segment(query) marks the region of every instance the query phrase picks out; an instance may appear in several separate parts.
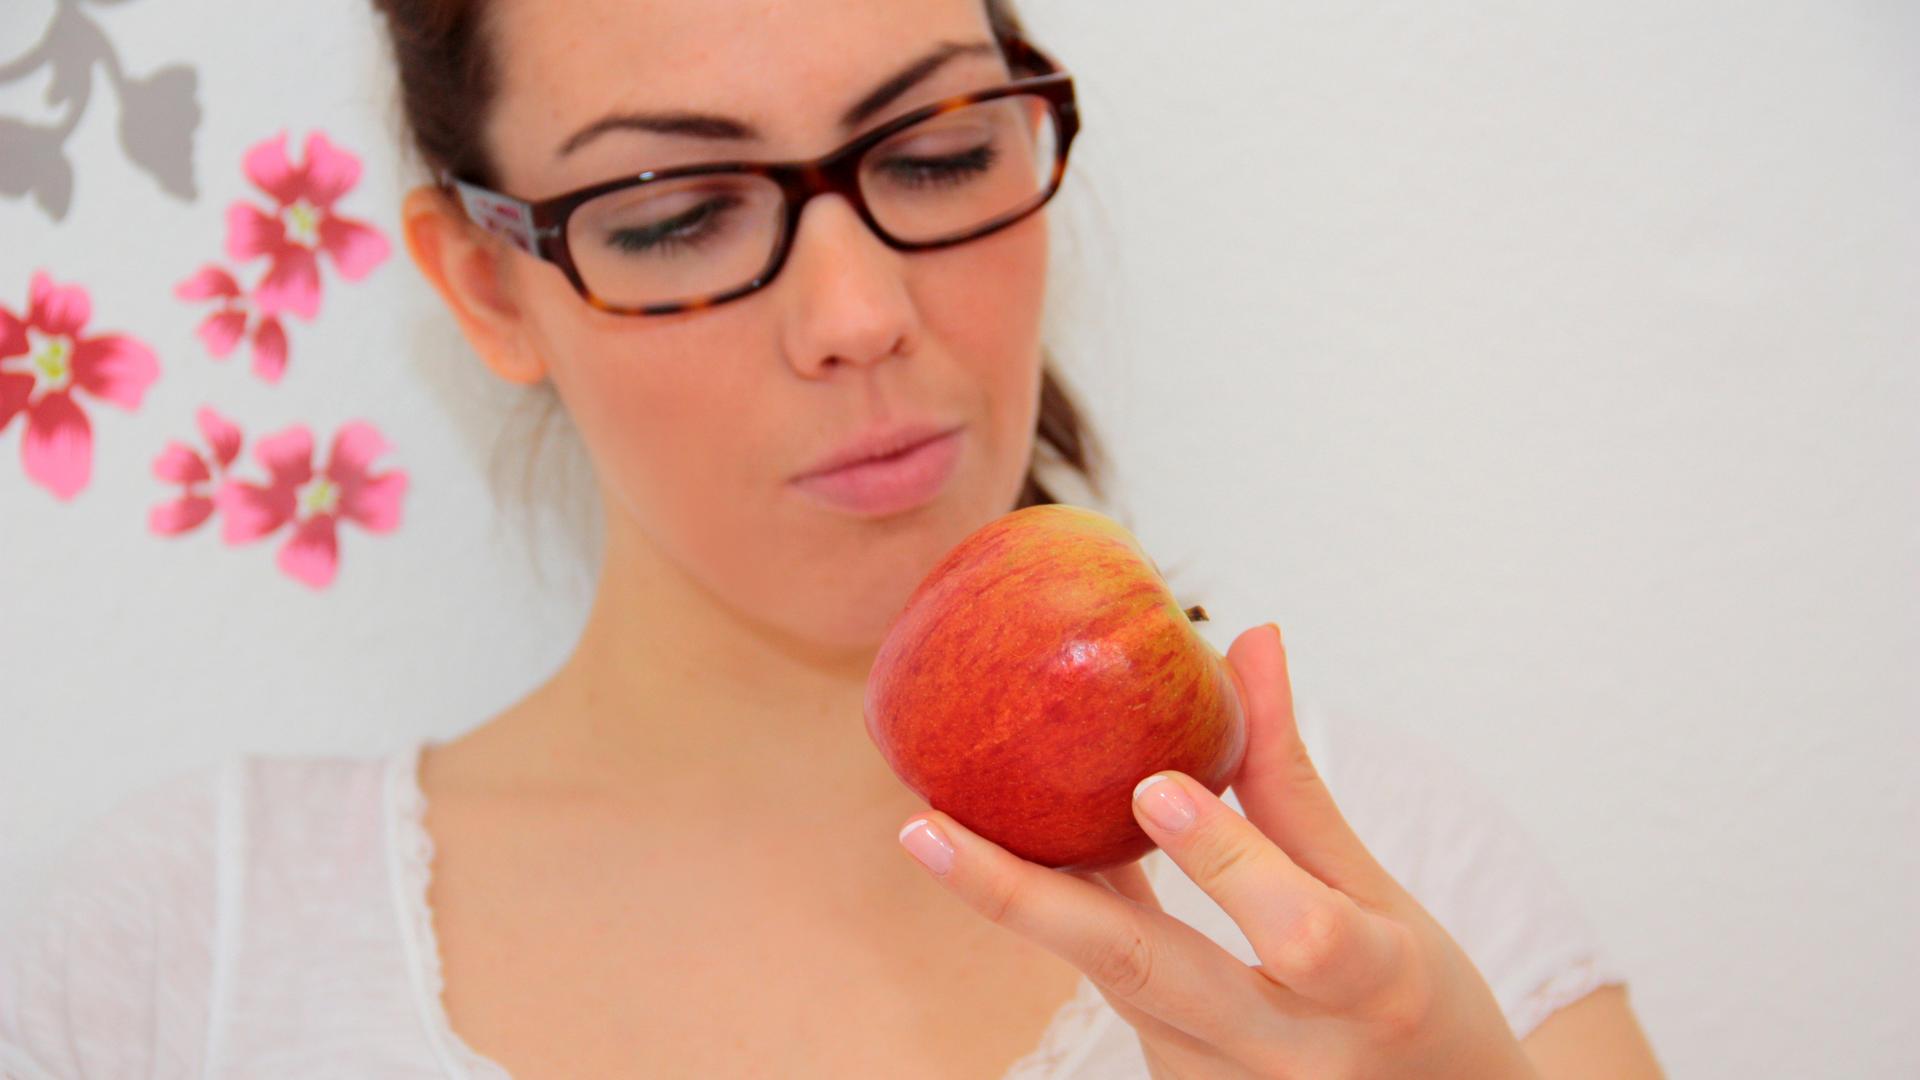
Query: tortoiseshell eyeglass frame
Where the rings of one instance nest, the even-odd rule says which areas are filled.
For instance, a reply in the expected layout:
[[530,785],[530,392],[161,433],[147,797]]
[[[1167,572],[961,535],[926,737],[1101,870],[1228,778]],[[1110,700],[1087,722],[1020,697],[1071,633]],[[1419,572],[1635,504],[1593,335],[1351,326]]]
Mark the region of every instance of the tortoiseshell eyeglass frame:
[[[1079,122],[1071,75],[1040,49],[1016,35],[1001,35],[998,39],[1011,71],[1035,73],[999,86],[950,97],[906,113],[810,162],[720,162],[644,172],[587,186],[546,200],[528,201],[508,196],[440,171],[437,184],[457,201],[473,223],[526,253],[557,265],[587,304],[616,315],[666,315],[706,309],[767,287],[786,262],[805,204],[817,194],[834,193],[844,196],[869,228],[890,247],[903,251],[933,250],[972,241],[1017,223],[1049,202],[1060,187]],[[567,245],[567,222],[574,209],[599,195],[655,181],[711,174],[749,174],[767,177],[782,188],[786,216],[778,243],[765,267],[747,283],[710,295],[639,306],[614,304],[595,296],[584,281]],[[1056,124],[1055,159],[1047,190],[1030,205],[1004,214],[966,233],[925,242],[906,241],[889,234],[872,215],[858,184],[858,167],[865,152],[897,132],[929,118],[980,102],[1018,95],[1035,95],[1048,101]]]

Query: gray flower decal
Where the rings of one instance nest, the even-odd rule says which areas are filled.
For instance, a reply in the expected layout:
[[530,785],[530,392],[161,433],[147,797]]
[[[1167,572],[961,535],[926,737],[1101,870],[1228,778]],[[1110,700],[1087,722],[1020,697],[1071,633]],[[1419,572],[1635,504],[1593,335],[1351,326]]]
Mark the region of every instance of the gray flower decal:
[[84,115],[93,97],[96,68],[103,73],[119,101],[119,142],[129,161],[154,179],[165,193],[186,202],[198,197],[193,174],[193,140],[201,118],[195,69],[185,65],[170,65],[144,76],[127,75],[112,43],[98,23],[83,10],[81,0],[62,0],[42,40],[16,59],[0,65],[0,85],[25,79],[47,69],[52,77],[45,97],[49,107],[66,110],[62,119],[51,126],[0,116],[0,195],[31,198],[52,220],[63,220],[70,208],[74,186],[73,170],[64,146]]

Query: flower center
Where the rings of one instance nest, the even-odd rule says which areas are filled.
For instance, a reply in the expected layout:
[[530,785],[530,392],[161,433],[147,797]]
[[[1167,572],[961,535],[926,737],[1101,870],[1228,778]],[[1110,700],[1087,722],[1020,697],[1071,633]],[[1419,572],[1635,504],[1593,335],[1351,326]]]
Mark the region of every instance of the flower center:
[[308,518],[336,513],[340,494],[338,486],[323,475],[316,478],[299,492],[297,499],[301,518]]
[[284,213],[285,228],[290,239],[303,246],[314,247],[318,242],[319,210],[302,197],[286,207]]
[[27,367],[36,377],[41,389],[48,393],[60,391],[71,383],[73,343],[67,336],[45,336],[32,327],[27,327],[28,353]]

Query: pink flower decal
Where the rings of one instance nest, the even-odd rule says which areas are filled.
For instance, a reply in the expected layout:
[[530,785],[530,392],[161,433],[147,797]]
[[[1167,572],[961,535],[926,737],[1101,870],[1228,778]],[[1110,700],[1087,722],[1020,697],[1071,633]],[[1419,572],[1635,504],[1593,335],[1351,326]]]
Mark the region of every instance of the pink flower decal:
[[[222,515],[221,534],[226,544],[237,545],[257,540],[292,526],[276,560],[281,571],[317,590],[330,584],[338,570],[338,524],[345,519],[373,533],[390,533],[398,527],[408,480],[403,470],[372,471],[372,463],[391,447],[372,425],[353,420],[336,432],[325,464],[316,472],[313,461],[314,443],[309,429],[299,424],[255,442],[252,456],[269,475],[265,484],[225,478],[214,495],[214,509]],[[197,476],[189,462],[181,475]]]
[[230,273],[216,266],[209,265],[175,288],[176,296],[184,300],[220,299],[221,307],[202,321],[196,332],[212,356],[223,360],[246,331],[247,315],[242,304],[240,287]]
[[334,147],[321,132],[309,133],[300,165],[291,164],[286,155],[287,132],[283,132],[250,148],[242,166],[248,178],[276,202],[271,214],[247,202],[235,202],[228,209],[227,254],[236,261],[247,262],[263,256],[271,259],[268,273],[253,289],[254,302],[268,316],[289,310],[310,321],[317,315],[320,300],[319,253],[327,255],[344,279],[358,281],[389,256],[388,241],[371,225],[333,213],[334,203],[358,183],[361,165],[355,156]]
[[63,500],[70,500],[90,482],[93,444],[91,425],[77,398],[77,390],[131,412],[138,408],[147,389],[159,375],[159,362],[151,349],[131,337],[115,334],[86,337],[81,332],[91,317],[90,298],[81,286],[57,286],[45,271],[36,271],[31,279],[28,310],[24,320],[0,305],[0,431],[4,431],[18,413],[27,414],[21,451],[27,476]]
[[253,372],[269,383],[277,382],[285,371],[290,346],[282,316],[288,312],[310,322],[318,315],[322,293],[321,256],[347,281],[360,281],[390,256],[390,244],[374,226],[335,212],[336,203],[357,185],[361,167],[357,157],[333,145],[320,131],[308,134],[300,164],[291,163],[286,152],[288,134],[284,131],[251,147],[242,158],[246,178],[274,201],[271,211],[248,201],[235,201],[227,210],[226,252],[236,262],[268,261],[262,276],[248,291],[226,269],[210,264],[176,287],[175,296],[186,301],[218,300],[220,305],[200,324],[197,333],[215,359],[224,359],[244,337],[251,346]]
[[179,498],[152,509],[149,518],[150,531],[163,536],[173,536],[196,528],[207,520],[214,510],[213,494],[200,486],[210,483],[230,466],[240,452],[243,437],[239,428],[209,408],[202,407],[197,414],[198,426],[212,451],[206,458],[195,449],[177,441],[169,443],[153,463],[153,472],[159,479],[181,486]]

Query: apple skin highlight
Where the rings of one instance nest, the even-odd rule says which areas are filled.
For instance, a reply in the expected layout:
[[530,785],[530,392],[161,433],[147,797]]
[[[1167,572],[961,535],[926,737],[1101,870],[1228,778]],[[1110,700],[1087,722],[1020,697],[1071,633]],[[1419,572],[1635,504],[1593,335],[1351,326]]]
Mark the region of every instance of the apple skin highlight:
[[1180,608],[1152,561],[1126,528],[1092,509],[1045,503],[1003,515],[963,539],[928,573],[890,624],[867,679],[864,712],[869,735],[899,779],[931,806],[1024,859],[1061,870],[1097,870],[1137,860],[1156,846],[1132,815],[1131,794],[1138,780],[1161,769],[1181,770],[1218,795],[1240,767],[1246,744],[1246,719],[1230,666],[1193,625],[1205,612]]

